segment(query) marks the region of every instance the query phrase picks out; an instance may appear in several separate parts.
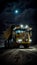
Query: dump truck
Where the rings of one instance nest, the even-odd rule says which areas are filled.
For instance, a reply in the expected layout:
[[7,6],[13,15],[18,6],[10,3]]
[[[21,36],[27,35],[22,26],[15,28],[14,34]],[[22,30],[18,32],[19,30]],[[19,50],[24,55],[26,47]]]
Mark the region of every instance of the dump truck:
[[[7,40],[6,41],[8,42],[8,45],[7,46],[9,45],[9,46],[12,46],[13,48],[28,48],[30,44],[32,42],[32,27],[29,27],[28,25],[16,25],[16,26],[14,26],[14,27],[7,30],[8,31],[8,33],[7,32],[5,33],[6,34],[5,37]],[[12,25],[13,26],[13,25]],[[9,30],[9,31],[8,30]],[[11,36],[10,35],[11,35]],[[11,38],[10,38],[11,37]]]

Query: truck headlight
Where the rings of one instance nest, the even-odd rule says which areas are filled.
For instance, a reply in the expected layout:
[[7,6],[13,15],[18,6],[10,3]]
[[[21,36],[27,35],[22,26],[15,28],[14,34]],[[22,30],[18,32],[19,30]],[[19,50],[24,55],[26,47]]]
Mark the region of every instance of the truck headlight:
[[23,28],[23,25],[21,23],[20,27]]
[[29,39],[29,42],[32,42],[32,39]]
[[25,28],[26,29],[30,26],[26,25]]
[[18,39],[17,42],[20,43],[22,42],[22,39]]

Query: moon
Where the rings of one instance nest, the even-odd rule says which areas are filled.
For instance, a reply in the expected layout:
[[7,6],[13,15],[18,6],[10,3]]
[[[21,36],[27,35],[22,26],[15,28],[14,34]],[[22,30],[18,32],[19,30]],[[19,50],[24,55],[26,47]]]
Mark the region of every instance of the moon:
[[20,11],[17,10],[15,10],[15,14],[16,14]]

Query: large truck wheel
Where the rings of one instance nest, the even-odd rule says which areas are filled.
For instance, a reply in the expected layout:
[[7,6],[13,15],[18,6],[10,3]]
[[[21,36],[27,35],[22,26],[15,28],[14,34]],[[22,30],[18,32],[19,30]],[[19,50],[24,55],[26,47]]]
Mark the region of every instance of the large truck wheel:
[[24,47],[25,48],[29,48],[29,44],[25,44]]

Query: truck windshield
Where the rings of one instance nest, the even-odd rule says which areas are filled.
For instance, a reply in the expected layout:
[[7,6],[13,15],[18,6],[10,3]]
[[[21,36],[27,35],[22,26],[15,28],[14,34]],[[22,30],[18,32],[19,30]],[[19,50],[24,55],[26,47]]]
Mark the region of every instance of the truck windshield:
[[23,29],[17,29],[15,30],[16,34],[25,32],[25,30]]

